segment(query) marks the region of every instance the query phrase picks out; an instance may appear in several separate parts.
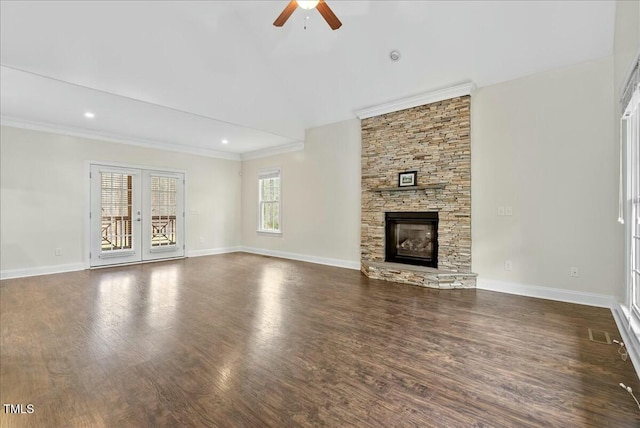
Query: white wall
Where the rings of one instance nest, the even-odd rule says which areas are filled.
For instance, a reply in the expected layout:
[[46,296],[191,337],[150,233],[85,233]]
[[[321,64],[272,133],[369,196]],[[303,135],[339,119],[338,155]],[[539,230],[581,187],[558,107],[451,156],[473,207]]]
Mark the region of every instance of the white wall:
[[[307,130],[304,150],[258,159],[244,161],[242,169],[242,241],[244,246],[253,251],[258,249],[262,252],[359,268],[360,206],[360,120],[354,119]],[[258,211],[258,170],[271,167],[280,167],[282,171],[282,236],[277,236],[257,233]]]
[[[613,100],[613,57],[543,73],[479,89],[472,99],[472,267],[482,281],[498,281],[511,284],[554,288],[578,292],[612,295],[621,281],[622,261],[616,250],[620,243],[617,237],[617,152],[613,143],[614,123],[610,111]],[[513,216],[497,216],[498,206],[512,206]],[[569,276],[571,266],[579,267],[579,278]],[[504,271],[504,260],[512,260],[513,271]]]
[[[87,161],[100,161],[179,169],[186,171],[187,217],[187,250],[189,254],[207,253],[219,249],[240,246],[240,193],[241,189],[240,162],[175,153],[37,131],[6,127],[0,127],[0,269],[3,277],[78,268],[82,265],[86,251],[86,240],[84,226],[87,199],[85,170]],[[54,248],[63,248],[62,256],[54,256]]]

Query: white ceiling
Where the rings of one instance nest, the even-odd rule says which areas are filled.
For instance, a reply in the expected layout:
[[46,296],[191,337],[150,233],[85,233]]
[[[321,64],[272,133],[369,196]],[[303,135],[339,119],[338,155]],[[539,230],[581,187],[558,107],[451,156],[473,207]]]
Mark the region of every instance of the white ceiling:
[[[606,1],[327,1],[344,26],[333,32],[316,11],[296,10],[284,27],[278,29],[271,24],[289,1],[26,1],[18,2],[0,1],[1,114],[3,122],[48,125],[123,140],[223,157],[291,144],[304,140],[304,129],[354,117],[355,110],[469,81],[484,86],[612,54],[616,2]],[[400,50],[402,57],[397,63],[388,60],[391,49]],[[87,120],[82,114],[90,109],[96,118]]]

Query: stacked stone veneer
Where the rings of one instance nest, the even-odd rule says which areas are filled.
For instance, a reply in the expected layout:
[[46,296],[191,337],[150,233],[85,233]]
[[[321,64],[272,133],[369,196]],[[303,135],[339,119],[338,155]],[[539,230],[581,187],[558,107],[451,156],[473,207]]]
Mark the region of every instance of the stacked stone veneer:
[[[470,96],[463,96],[382,115],[362,120],[362,185],[361,270],[369,277],[438,288],[464,288],[475,287],[475,274],[471,274],[471,191]],[[438,269],[400,265],[393,263],[385,263],[385,212],[398,212],[437,211],[439,215],[438,236]],[[398,187],[398,172],[417,171],[418,186],[444,184],[442,188],[403,191],[379,189]]]

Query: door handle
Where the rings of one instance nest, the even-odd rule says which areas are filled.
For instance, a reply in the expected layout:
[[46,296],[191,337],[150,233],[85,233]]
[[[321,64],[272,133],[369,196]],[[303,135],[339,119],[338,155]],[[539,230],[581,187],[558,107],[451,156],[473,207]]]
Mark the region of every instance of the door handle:
[[140,222],[141,220],[141,218],[138,218],[134,221]]

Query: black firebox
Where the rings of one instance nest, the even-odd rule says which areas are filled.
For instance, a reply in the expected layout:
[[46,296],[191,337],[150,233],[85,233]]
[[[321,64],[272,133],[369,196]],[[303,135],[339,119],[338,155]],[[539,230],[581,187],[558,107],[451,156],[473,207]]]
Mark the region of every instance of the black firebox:
[[437,269],[438,259],[438,212],[386,212],[385,217],[385,261],[432,267]]

